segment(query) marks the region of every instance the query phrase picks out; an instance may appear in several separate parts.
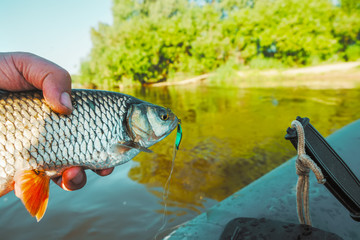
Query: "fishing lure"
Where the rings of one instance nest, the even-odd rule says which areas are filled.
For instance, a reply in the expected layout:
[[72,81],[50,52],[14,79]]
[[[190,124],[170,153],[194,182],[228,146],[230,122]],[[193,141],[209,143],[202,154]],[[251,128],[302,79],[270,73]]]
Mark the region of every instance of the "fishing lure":
[[177,128],[177,132],[175,144],[176,150],[179,150],[179,148],[182,138],[182,130],[181,125],[181,121],[179,118],[179,122]]

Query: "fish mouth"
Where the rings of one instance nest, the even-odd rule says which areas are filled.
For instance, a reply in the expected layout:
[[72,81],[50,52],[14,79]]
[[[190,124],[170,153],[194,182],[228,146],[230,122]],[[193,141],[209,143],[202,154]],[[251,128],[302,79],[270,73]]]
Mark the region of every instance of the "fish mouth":
[[169,130],[171,130],[167,133],[169,134],[176,128],[179,123],[180,125],[181,120],[179,119],[178,118],[170,109],[167,109],[167,112],[170,117],[171,118],[173,119],[171,124],[170,125]]
[[175,120],[177,120],[172,123],[170,129],[171,129],[170,133],[171,132],[178,126],[178,124],[182,123],[180,122],[182,121],[175,116]]

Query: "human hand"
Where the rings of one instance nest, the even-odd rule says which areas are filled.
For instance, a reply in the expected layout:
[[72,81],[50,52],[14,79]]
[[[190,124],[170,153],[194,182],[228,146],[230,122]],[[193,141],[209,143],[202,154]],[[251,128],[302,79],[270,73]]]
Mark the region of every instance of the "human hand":
[[[71,88],[71,78],[68,72],[59,66],[45,59],[30,53],[16,52],[14,53],[0,53],[0,89],[11,91],[23,91],[35,89],[39,89],[43,91],[44,98],[51,108],[53,110],[61,114],[70,114],[73,109],[70,96]],[[65,190],[71,191],[82,188],[86,183],[86,175],[84,169],[81,167],[71,167],[63,172],[62,176],[53,179],[54,182]],[[109,175],[113,170],[113,168],[95,171],[98,175],[103,176]]]

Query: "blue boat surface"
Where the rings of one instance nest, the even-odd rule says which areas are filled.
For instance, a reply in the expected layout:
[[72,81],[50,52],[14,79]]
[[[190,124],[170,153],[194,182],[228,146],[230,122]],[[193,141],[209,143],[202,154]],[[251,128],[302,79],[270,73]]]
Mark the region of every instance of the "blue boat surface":
[[[297,176],[295,172],[295,164],[296,156],[265,175],[229,197],[195,218],[181,226],[165,238],[170,240],[185,239],[183,240],[202,239],[211,240],[220,238],[225,226],[230,220],[240,217],[263,218],[298,224],[296,205],[296,188]],[[310,173],[310,211],[313,227],[329,232],[334,233],[344,239],[360,239],[360,223],[353,220],[350,216],[348,211],[324,186],[318,183],[313,173]],[[331,134],[327,139],[329,143],[348,165],[357,177],[360,178],[360,119]],[[289,148],[293,147],[289,141]]]

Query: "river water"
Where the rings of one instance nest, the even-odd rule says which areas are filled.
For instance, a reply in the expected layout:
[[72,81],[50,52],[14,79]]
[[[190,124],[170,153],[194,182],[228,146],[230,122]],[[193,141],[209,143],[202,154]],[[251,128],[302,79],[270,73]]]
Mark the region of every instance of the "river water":
[[[325,136],[360,117],[360,90],[337,90],[281,89],[254,89],[220,88],[200,86],[128,89],[124,92],[145,100],[171,108],[182,120],[183,140],[176,158],[167,204],[167,222],[163,236],[177,226],[192,218],[287,160],[295,154],[294,148],[284,138],[286,129],[296,116],[309,117],[313,125]],[[162,225],[164,205],[162,198],[163,188],[171,170],[172,152],[176,135],[175,132],[167,138],[151,148],[155,154],[141,153],[132,161],[117,167],[110,176],[100,177],[88,170],[88,183],[83,189],[67,193],[52,183],[48,210],[39,224],[28,214],[22,204],[12,193],[0,198],[0,239],[153,239]]]

